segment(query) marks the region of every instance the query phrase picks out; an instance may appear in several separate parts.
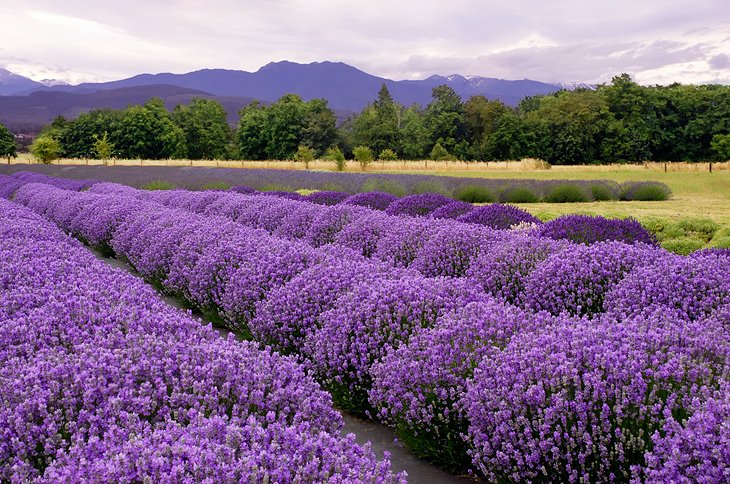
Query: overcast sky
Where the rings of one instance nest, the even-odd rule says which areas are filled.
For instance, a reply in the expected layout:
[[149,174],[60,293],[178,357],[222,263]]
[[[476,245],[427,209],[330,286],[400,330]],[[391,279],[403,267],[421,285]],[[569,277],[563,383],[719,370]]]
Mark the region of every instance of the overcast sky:
[[288,60],[303,63],[328,60],[345,62],[372,74],[395,79],[421,79],[433,74],[458,74],[514,79],[528,78],[548,82],[609,82],[614,75],[626,72],[641,84],[698,83],[716,82],[730,83],[730,7],[727,0],[565,0],[369,0],[353,2],[338,0],[91,0],[0,0],[0,66],[37,80],[55,78],[73,82],[114,80],[145,72],[187,72],[203,68],[224,68],[254,71],[271,61]]

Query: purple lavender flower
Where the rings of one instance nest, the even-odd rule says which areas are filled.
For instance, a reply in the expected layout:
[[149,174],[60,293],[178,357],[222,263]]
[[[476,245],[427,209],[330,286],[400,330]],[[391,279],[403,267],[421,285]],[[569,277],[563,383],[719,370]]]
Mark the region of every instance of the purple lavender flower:
[[604,303],[606,311],[625,318],[631,316],[651,313],[659,307],[677,311],[685,318],[692,320],[705,318],[724,305],[730,304],[730,266],[726,257],[710,254],[701,256],[689,257],[670,255],[661,257],[649,264],[634,270],[607,295]]
[[336,402],[346,409],[362,413],[369,411],[367,393],[371,384],[370,367],[382,358],[390,349],[406,343],[416,328],[432,326],[438,317],[467,303],[484,297],[482,291],[469,282],[461,279],[440,278],[404,277],[397,280],[380,280],[376,283],[364,282],[338,299],[334,307],[320,316],[320,328],[308,335],[304,345],[304,353],[313,363],[315,370],[332,392]]
[[655,313],[651,318],[621,321],[566,321],[537,332],[523,332],[514,337],[504,350],[481,360],[464,396],[464,406],[469,422],[468,436],[473,448],[471,452],[474,463],[489,480],[576,482],[597,482],[628,481],[635,471],[645,466],[645,453],[651,449],[653,437],[671,416],[687,415],[696,399],[703,400],[712,395],[728,374],[730,347],[727,331],[719,324],[689,323],[672,315]]
[[243,185],[239,185],[237,186],[232,186],[229,190],[229,191],[238,193],[243,194],[251,194],[256,193],[256,190],[248,186]]
[[453,199],[437,193],[425,193],[423,194],[409,195],[392,202],[385,211],[390,215],[407,215],[415,217],[426,216],[435,210],[444,205],[453,201]]
[[467,276],[478,282],[487,292],[509,303],[523,305],[524,301],[525,286],[530,275],[535,268],[550,255],[571,246],[567,241],[556,241],[549,239],[527,235],[517,234],[510,234],[502,237],[487,250],[483,250],[470,266],[468,271]]
[[312,193],[305,197],[305,201],[312,203],[329,206],[338,204],[351,196],[351,194],[345,192],[329,191],[317,191]]
[[342,201],[341,204],[362,206],[370,209],[383,211],[387,209],[389,205],[398,199],[398,197],[389,193],[377,191],[372,191],[368,192],[364,192],[353,195]]
[[463,215],[465,215],[474,210],[475,206],[470,203],[454,200],[436,209],[430,213],[429,217],[437,219],[456,219]]
[[601,241],[619,241],[627,243],[639,242],[644,244],[657,246],[656,237],[645,229],[635,219],[608,219],[600,216],[578,215],[564,215],[542,225],[537,233],[541,236],[556,239],[566,239],[576,243],[580,243],[588,245]]
[[497,235],[486,227],[472,227],[468,225],[459,223],[452,223],[443,226],[435,232],[418,252],[410,267],[420,272],[427,277],[445,276],[452,277],[461,277],[465,275],[471,263],[480,253],[492,243]]
[[473,210],[457,218],[458,221],[466,223],[483,225],[497,229],[508,229],[512,226],[525,222],[530,223],[541,224],[540,220],[527,212],[512,205],[496,203],[477,207]]
[[692,401],[692,415],[685,421],[678,420],[669,414],[662,430],[653,435],[653,449],[646,456],[646,467],[642,478],[649,483],[684,482],[726,482],[730,476],[730,383],[724,382],[717,393],[706,400],[696,399]]
[[490,299],[473,302],[440,319],[435,326],[417,330],[407,344],[387,353],[383,359],[372,366],[373,387],[369,394],[370,401],[377,410],[380,418],[393,425],[400,439],[419,456],[432,460],[457,472],[464,472],[471,466],[464,437],[468,423],[459,404],[475,366],[485,357],[492,357],[504,347],[514,335],[525,331],[540,330],[553,322],[552,318],[542,314],[535,315]]
[[525,306],[536,311],[545,310],[555,315],[565,312],[574,315],[593,315],[603,312],[604,297],[633,269],[653,263],[656,259],[666,255],[664,251],[640,244],[630,245],[619,242],[600,242],[590,246],[576,245],[554,253],[537,265],[526,280],[524,296]]

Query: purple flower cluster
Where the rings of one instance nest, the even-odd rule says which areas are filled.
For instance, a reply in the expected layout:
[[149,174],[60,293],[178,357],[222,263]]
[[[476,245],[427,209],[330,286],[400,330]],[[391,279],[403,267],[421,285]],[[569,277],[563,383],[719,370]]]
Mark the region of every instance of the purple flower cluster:
[[17,189],[25,183],[14,177],[0,174],[0,198],[9,199],[12,197]]
[[627,276],[606,296],[605,305],[606,311],[624,318],[644,314],[650,314],[659,308],[675,311],[688,320],[696,320],[710,316],[717,310],[730,303],[730,265],[727,258],[713,254],[691,257],[673,256],[660,257],[655,263],[638,268]]
[[713,483],[728,482],[730,478],[730,384],[726,380],[714,396],[703,401],[697,399],[692,402],[692,416],[682,423],[672,417],[667,419],[663,429],[654,438],[654,448],[646,456],[647,466],[643,478],[646,482],[654,483],[679,482],[702,482]]
[[[5,203],[0,211],[0,239],[13,241],[0,246],[0,291],[16,291],[0,300],[0,336],[24,342],[2,346],[0,381],[20,382],[0,411],[0,430],[13,412],[27,412],[6,425],[14,434],[0,440],[0,470],[13,458],[13,476],[62,480],[72,476],[100,475],[111,480],[154,478],[241,480],[241,476],[280,481],[358,480],[350,470],[375,481],[394,478],[369,452],[334,434],[340,424],[308,375],[321,380],[340,406],[393,424],[400,439],[415,452],[463,473],[472,465],[491,480],[541,481],[691,480],[699,475],[722,476],[727,462],[725,399],[729,375],[730,309],[726,256],[712,253],[680,257],[646,244],[603,241],[586,245],[539,236],[540,228],[505,231],[446,219],[395,216],[348,203],[326,206],[268,196],[231,193],[146,192],[103,183],[79,194],[37,183],[18,187],[14,200],[36,212]],[[139,308],[135,295],[144,290],[146,305],[155,295],[135,279],[121,287],[95,274],[98,263],[76,243],[42,221],[46,218],[91,246],[106,247],[145,278],[273,349],[296,356],[307,371],[290,359],[245,343],[198,340],[181,321],[193,320],[166,307]],[[84,394],[84,385],[101,385],[104,373],[84,362],[94,353],[99,368],[118,365],[112,389]],[[304,404],[298,395],[278,405],[272,397],[311,384]],[[231,395],[232,385],[253,393],[241,406]],[[71,428],[57,424],[64,415],[86,419]],[[34,388],[51,404],[18,405],[34,399]],[[95,339],[80,347],[72,339],[83,333]],[[61,332],[45,320],[57,325],[83,323]],[[132,392],[127,385],[157,381]],[[77,282],[76,267],[92,282]],[[69,391],[61,390],[50,382],[67,382]],[[252,353],[237,357],[236,344]],[[34,458],[47,448],[53,457]],[[145,360],[147,354],[163,359],[160,363]],[[42,366],[27,372],[28,361]]]
[[538,233],[542,236],[558,240],[563,239],[587,245],[602,241],[620,241],[628,244],[638,242],[649,245],[658,245],[655,236],[649,232],[634,219],[609,219],[599,216],[577,215],[561,216],[540,226]]
[[333,191],[318,191],[312,193],[305,197],[305,201],[312,203],[329,206],[338,204],[351,196],[349,193]]
[[320,328],[304,341],[304,354],[311,359],[317,373],[332,391],[334,400],[345,408],[361,413],[369,411],[367,392],[371,384],[370,367],[382,358],[388,351],[406,343],[415,329],[432,326],[440,316],[469,302],[478,300],[485,295],[466,279],[410,277],[406,276],[395,280],[384,279],[362,283],[338,299],[332,309],[320,315]]
[[[467,446],[462,436],[467,432],[467,419],[459,406],[474,368],[483,358],[492,357],[505,347],[513,336],[524,331],[540,330],[554,321],[544,313],[534,315],[489,298],[478,302],[473,302],[441,318],[436,325],[417,330],[408,343],[390,352],[372,367],[373,387],[369,394],[371,403],[378,411],[378,416],[395,427],[400,439],[408,444],[417,454],[436,460],[445,466],[454,469],[468,468]],[[432,443],[438,443],[435,453]]]
[[442,206],[452,202],[454,200],[438,193],[425,193],[423,194],[411,195],[400,198],[390,204],[385,212],[390,215],[406,215],[415,217],[422,216],[427,216],[435,210]]
[[473,204],[461,201],[456,201],[456,200],[443,205],[430,213],[430,217],[436,219],[456,219],[471,212],[475,208]]
[[[472,445],[473,462],[492,481],[602,482],[627,481],[646,464],[646,454],[660,436],[665,423],[675,417],[684,420],[696,401],[706,401],[723,380],[727,379],[730,360],[730,340],[726,329],[712,322],[690,323],[665,314],[656,314],[649,319],[619,321],[565,321],[538,332],[521,332],[503,350],[480,360],[463,401],[469,424],[468,436]],[[674,462],[685,456],[663,455]]]
[[633,270],[644,265],[649,265],[666,256],[666,252],[656,248],[639,244],[629,245],[619,242],[600,242],[590,246],[574,245],[551,254],[531,272],[525,283],[524,300],[526,307],[536,311],[545,310],[555,315],[566,313],[577,316],[598,314],[604,312],[604,300],[607,294]]
[[364,192],[353,195],[342,201],[343,204],[352,205],[356,205],[366,207],[375,210],[385,211],[389,205],[399,198],[396,196],[385,192],[375,191],[371,191],[369,192]]
[[21,171],[15,173],[11,176],[25,183],[42,183],[66,190],[77,191],[82,191],[94,185],[94,184],[99,182],[95,180],[87,180],[83,179],[77,180],[50,176],[35,172]]
[[378,462],[372,452],[338,436],[343,420],[331,406],[331,399],[294,361],[233,338],[224,339],[189,315],[167,306],[139,279],[103,263],[48,222],[25,209],[0,200],[0,289],[0,434],[0,481],[44,480],[48,482],[79,479],[123,481],[208,479],[214,481],[271,479],[280,482],[327,480],[344,481],[361,475],[382,483],[403,479],[390,473],[388,461]]
[[499,243],[495,244],[488,250],[483,250],[469,268],[467,275],[479,283],[485,291],[506,302],[522,306],[524,303],[525,287],[532,271],[549,256],[571,246],[567,241],[561,241],[521,234],[517,234],[509,237],[501,237]]
[[530,223],[541,224],[540,220],[527,212],[512,205],[495,203],[478,207],[459,217],[457,221],[473,224],[478,224],[497,229],[508,229],[513,226],[522,223]]

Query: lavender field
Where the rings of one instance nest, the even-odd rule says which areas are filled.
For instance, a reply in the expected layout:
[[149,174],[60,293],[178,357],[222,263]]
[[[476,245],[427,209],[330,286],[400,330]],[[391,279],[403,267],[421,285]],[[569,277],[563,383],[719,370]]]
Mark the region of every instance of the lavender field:
[[[194,482],[403,482],[408,476],[392,472],[388,456],[379,460],[372,449],[340,435],[343,419],[334,407],[387,424],[415,454],[450,471],[491,482],[728,482],[730,473],[730,250],[717,248],[679,257],[660,248],[652,235],[634,221],[570,215],[545,223],[511,205],[496,203],[477,207],[432,193],[396,198],[387,193],[343,194],[322,192],[301,199],[233,191],[147,191],[113,183],[20,174],[0,178],[0,481]],[[157,291],[180,298],[193,309],[248,340],[225,339],[191,315],[163,304]],[[142,279],[111,268],[91,254],[90,248],[126,262]]]

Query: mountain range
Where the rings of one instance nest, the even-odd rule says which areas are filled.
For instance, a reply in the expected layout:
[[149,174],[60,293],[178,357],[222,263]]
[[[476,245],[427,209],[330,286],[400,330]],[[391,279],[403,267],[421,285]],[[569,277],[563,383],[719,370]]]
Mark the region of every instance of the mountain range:
[[142,74],[117,81],[71,85],[51,80],[38,82],[0,68],[0,121],[13,131],[31,132],[60,115],[73,118],[84,112],[101,108],[121,109],[130,104],[140,104],[154,96],[161,97],[170,108],[196,97],[204,97],[219,100],[227,110],[230,122],[235,123],[238,110],[255,99],[265,102],[273,102],[286,93],[296,93],[304,99],[325,98],[341,119],[360,110],[375,99],[382,84],[386,85],[394,99],[404,105],[419,104],[425,106],[430,102],[433,87],[444,84],[450,86],[465,100],[474,95],[484,95],[490,99],[499,99],[509,105],[515,105],[526,96],[551,93],[564,88],[570,89],[576,87],[568,84],[551,84],[530,80],[506,80],[475,76],[432,76],[422,80],[408,80],[396,81],[372,75],[341,62],[318,62],[305,64],[284,61],[270,63],[255,72],[219,69],[205,69],[183,74]]

